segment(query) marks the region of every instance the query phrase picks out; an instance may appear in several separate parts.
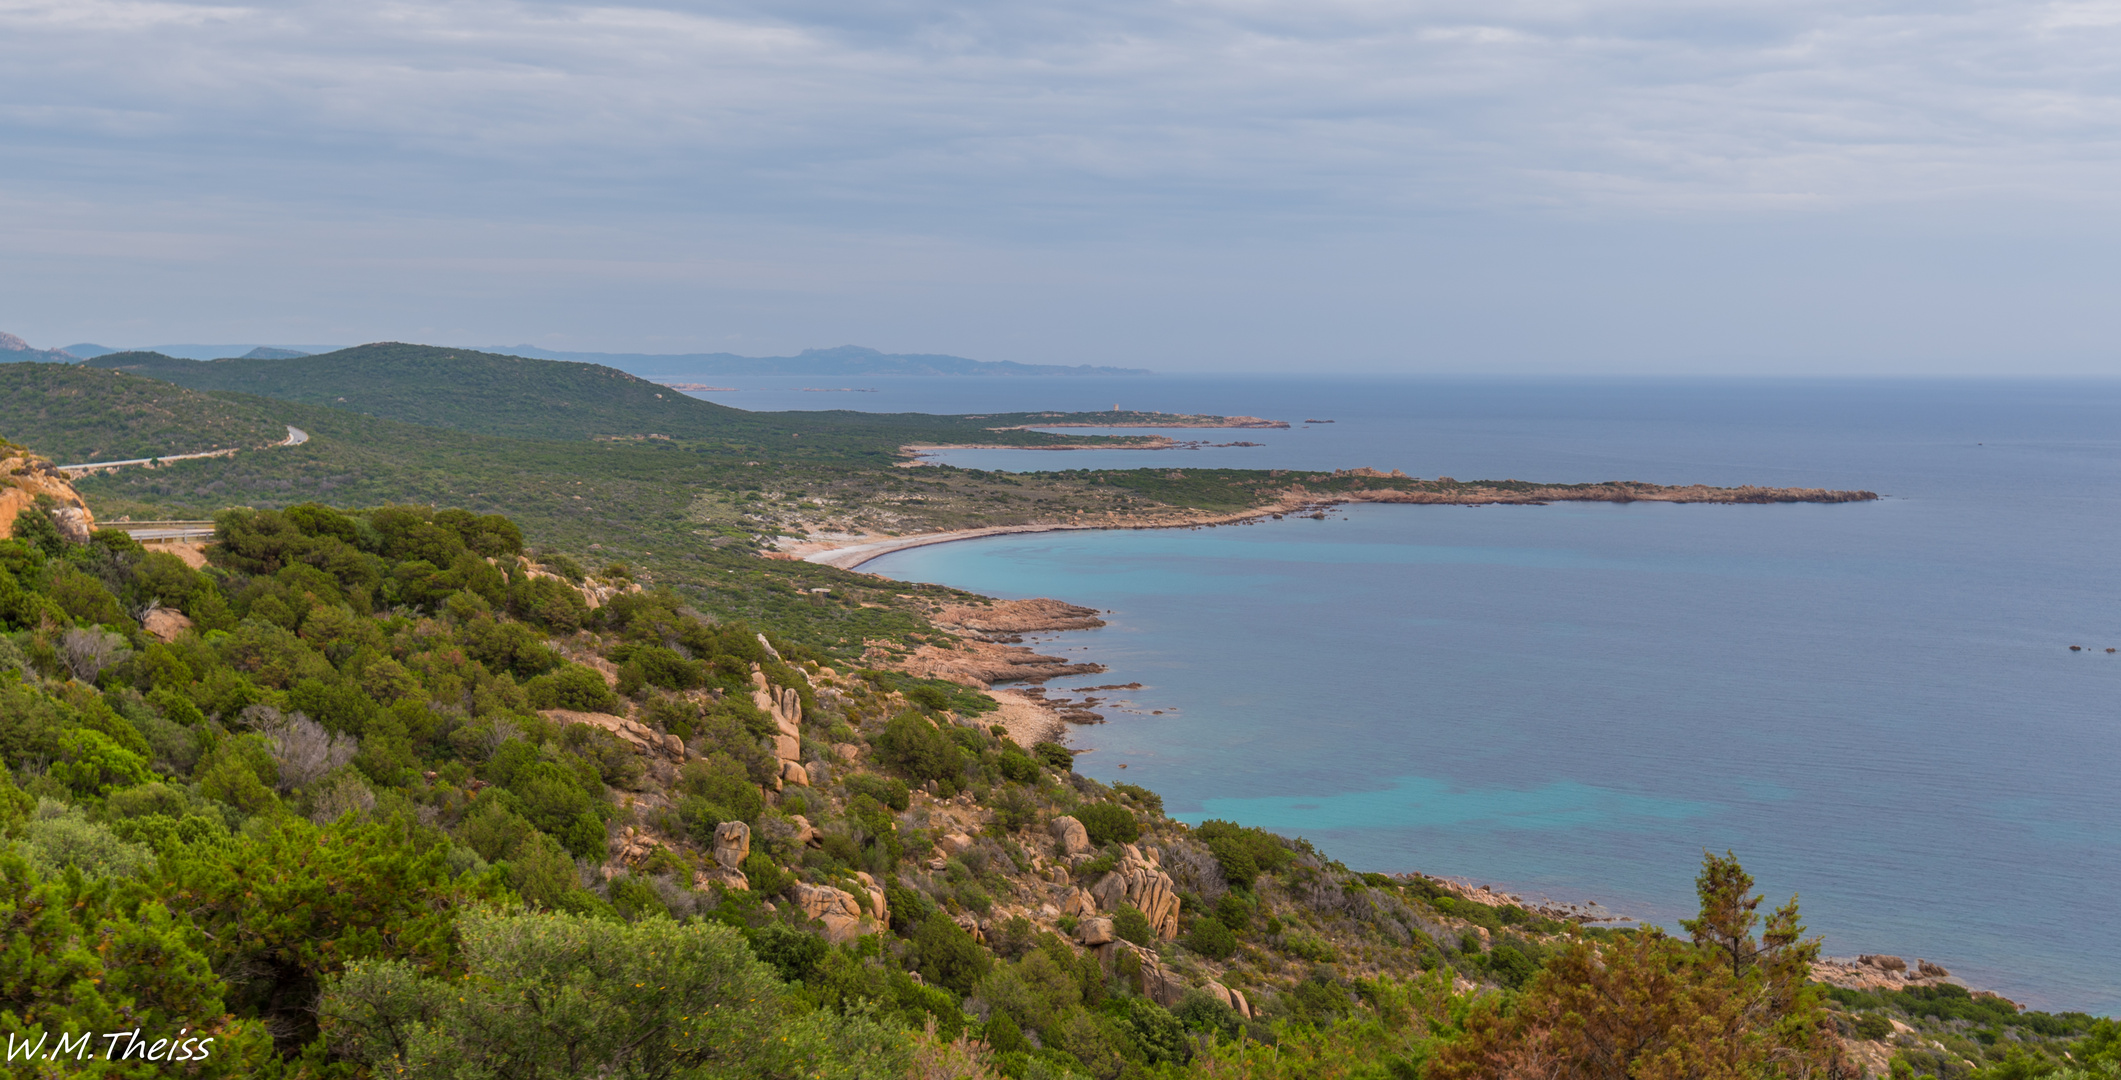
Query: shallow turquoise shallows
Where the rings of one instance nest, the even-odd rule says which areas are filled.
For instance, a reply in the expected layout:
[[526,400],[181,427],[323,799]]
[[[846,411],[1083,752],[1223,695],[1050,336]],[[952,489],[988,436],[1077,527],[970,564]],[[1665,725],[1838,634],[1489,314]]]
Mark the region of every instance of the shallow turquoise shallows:
[[[1939,962],[1971,981],[2045,1007],[2121,1012],[2121,778],[2121,653],[2121,514],[2121,383],[1792,382],[1110,381],[1061,387],[1088,399],[1126,389],[1162,408],[1337,421],[1244,437],[1268,446],[1156,453],[957,451],[948,460],[981,468],[1377,466],[1421,476],[1578,481],[1625,479],[1869,488],[1888,497],[1872,504],[1767,506],[1353,507],[1330,517],[1186,531],[1076,532],[1002,537],[893,553],[864,569],[1011,597],[1052,596],[1111,611],[1107,629],[1046,637],[1042,647],[1110,666],[1109,674],[1054,686],[1143,682],[1104,706],[1109,723],[1076,731],[1084,772],[1154,788],[1183,819],[1222,817],[1308,837],[1354,868],[1446,874],[1669,920],[1687,912],[1702,851],[1734,849],[1776,903],[1795,891],[1830,953],[1887,952]],[[918,408],[961,404],[941,385]]]

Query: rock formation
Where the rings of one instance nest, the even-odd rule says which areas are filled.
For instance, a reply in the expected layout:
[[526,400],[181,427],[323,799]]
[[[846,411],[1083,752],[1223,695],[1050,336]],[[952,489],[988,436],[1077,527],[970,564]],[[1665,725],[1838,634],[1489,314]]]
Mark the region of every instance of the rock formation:
[[145,613],[141,618],[142,629],[150,635],[165,643],[174,641],[181,633],[193,627],[193,621],[180,612],[164,608],[156,608]]
[[886,892],[868,872],[856,872],[855,877],[864,887],[870,903],[870,913],[881,923],[888,925],[889,917]]
[[1089,891],[1103,911],[1112,911],[1129,903],[1142,912],[1159,938],[1172,941],[1178,936],[1180,901],[1173,881],[1151,857],[1144,855],[1134,844],[1122,845],[1122,856],[1119,866],[1099,880]]
[[801,729],[802,709],[800,693],[795,689],[774,686],[754,664],[752,699],[754,704],[773,719],[777,730],[773,739],[776,756],[781,762],[777,784],[783,785],[811,786],[809,771],[801,764]]
[[839,945],[862,935],[874,933],[879,929],[874,920],[865,919],[861,906],[852,894],[839,888],[797,882],[790,887],[790,894],[806,916],[823,923],[827,940]]
[[1816,981],[1847,989],[1869,991],[1892,991],[1938,984],[1950,980],[1950,972],[1941,966],[1919,959],[1912,967],[1902,957],[1879,954],[1864,954],[1853,958],[1824,957],[1813,965],[1812,976]]
[[969,631],[982,636],[993,637],[1031,632],[1090,629],[1106,625],[1094,609],[1045,598],[1011,601],[999,601],[989,605],[950,605],[939,608],[930,617],[942,629]]
[[729,869],[739,869],[750,852],[750,829],[748,825],[740,821],[718,823],[714,835],[714,857],[718,864]]
[[0,540],[12,537],[15,519],[21,511],[36,507],[41,496],[49,501],[51,518],[64,537],[75,543],[84,543],[96,526],[92,514],[66,477],[52,463],[21,448],[0,441]]
[[1087,853],[1092,850],[1085,827],[1073,816],[1060,816],[1052,820],[1052,828],[1061,845],[1063,856]]
[[681,765],[687,759],[684,742],[674,735],[661,734],[636,721],[610,714],[555,709],[541,711],[539,715],[562,724],[584,724],[600,728],[610,732],[642,754],[661,756]]

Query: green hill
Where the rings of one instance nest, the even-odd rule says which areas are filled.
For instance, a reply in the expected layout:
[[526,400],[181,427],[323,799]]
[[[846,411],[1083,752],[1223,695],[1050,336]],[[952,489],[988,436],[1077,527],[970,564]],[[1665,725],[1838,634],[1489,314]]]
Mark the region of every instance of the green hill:
[[60,463],[127,459],[269,444],[285,437],[285,423],[276,417],[273,402],[231,401],[150,378],[70,364],[25,363],[0,365],[0,434]]
[[192,361],[146,352],[113,353],[85,363],[151,377],[204,391],[231,391],[341,409],[417,425],[508,437],[558,440],[663,438],[702,443],[715,452],[781,458],[886,462],[911,443],[974,442],[1034,446],[1095,441],[1102,437],[1004,429],[1026,424],[1156,422],[1149,414],[999,414],[968,417],[838,411],[748,412],[701,400],[616,369],[596,364],[543,360],[429,346],[381,343],[299,358]]
[[95,357],[87,364],[144,375],[200,390],[239,392],[337,408],[420,425],[519,437],[579,439],[601,436],[663,434],[696,438],[710,435],[738,411],[689,397],[613,368],[384,342],[314,356],[193,361],[136,351]]

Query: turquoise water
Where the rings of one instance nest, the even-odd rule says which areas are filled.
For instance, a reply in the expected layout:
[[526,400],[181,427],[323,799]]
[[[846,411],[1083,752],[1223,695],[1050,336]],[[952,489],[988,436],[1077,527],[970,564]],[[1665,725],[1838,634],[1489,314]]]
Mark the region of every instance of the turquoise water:
[[1888,499],[1836,506],[1352,507],[1324,522],[1296,519],[1217,529],[1012,536],[898,552],[863,569],[1011,597],[1053,596],[1111,611],[1106,629],[1054,636],[1045,646],[1109,665],[1109,674],[1054,686],[1144,682],[1078,737],[1084,772],[1153,787],[1182,818],[1226,817],[1309,837],[1355,868],[1449,874],[1669,920],[1687,912],[1701,851],[1735,849],[1776,902],[1795,891],[1830,953],[1887,952],[1939,962],[1972,981],[2042,1007],[2121,1011],[2121,764],[2121,653],[2121,499],[2121,382],[1420,380],[1141,378],[870,380],[878,394],[807,394],[761,379],[718,399],[747,408],[849,407],[946,412],[1125,407],[1337,421],[1225,436],[1265,447],[1153,452],[955,451],[943,460],[978,468],[1374,466],[1424,476],[1862,487]]

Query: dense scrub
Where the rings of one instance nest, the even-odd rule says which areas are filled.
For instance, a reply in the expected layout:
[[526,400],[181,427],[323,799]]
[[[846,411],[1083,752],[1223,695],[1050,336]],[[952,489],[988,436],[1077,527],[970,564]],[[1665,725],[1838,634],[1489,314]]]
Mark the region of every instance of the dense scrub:
[[69,364],[16,363],[0,365],[0,431],[62,463],[119,460],[263,445],[285,438],[285,428],[266,408],[248,402],[217,399],[205,393],[156,380]]

